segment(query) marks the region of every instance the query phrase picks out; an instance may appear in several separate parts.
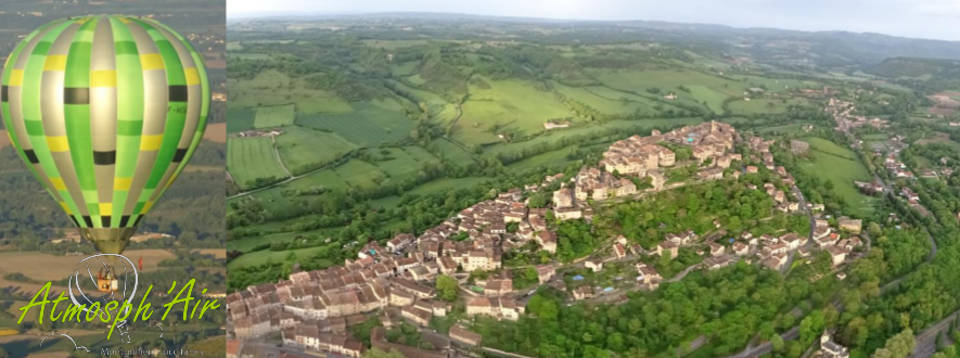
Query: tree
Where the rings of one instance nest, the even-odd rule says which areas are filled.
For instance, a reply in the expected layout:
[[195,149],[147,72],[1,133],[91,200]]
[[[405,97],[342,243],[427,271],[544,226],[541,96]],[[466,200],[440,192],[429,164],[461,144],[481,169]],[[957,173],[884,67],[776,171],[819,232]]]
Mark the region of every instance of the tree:
[[888,339],[884,347],[879,349],[873,354],[872,358],[904,358],[910,355],[916,345],[915,338],[912,329],[908,328],[900,333]]
[[783,350],[784,346],[784,342],[782,338],[779,334],[775,334],[771,337],[770,341],[772,345],[773,350],[778,352]]
[[452,277],[445,275],[439,275],[436,281],[436,289],[440,298],[447,301],[451,302],[456,300],[458,295],[458,282]]

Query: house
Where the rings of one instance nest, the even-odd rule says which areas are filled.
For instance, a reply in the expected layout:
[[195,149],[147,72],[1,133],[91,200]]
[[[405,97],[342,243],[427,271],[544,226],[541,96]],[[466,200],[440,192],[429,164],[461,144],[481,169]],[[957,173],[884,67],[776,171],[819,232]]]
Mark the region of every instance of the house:
[[615,258],[620,259],[626,256],[627,254],[626,249],[624,245],[620,243],[615,243],[613,246],[613,250]]
[[780,237],[779,241],[787,245],[788,250],[794,250],[805,244],[807,241],[807,237],[802,237],[794,233],[789,233]]
[[389,304],[393,306],[408,306],[413,304],[415,297],[411,294],[403,290],[399,289],[391,289],[389,299]]
[[398,234],[392,239],[388,241],[387,245],[387,249],[394,253],[398,252],[402,250],[414,242],[415,239],[413,235],[407,234]]
[[847,249],[834,246],[830,246],[827,250],[831,256],[833,266],[835,267],[843,263],[846,258],[846,255],[850,252]]
[[579,287],[573,291],[573,296],[575,300],[581,300],[589,298],[593,296],[594,292],[592,287],[588,285],[584,285]]
[[484,295],[491,296],[500,296],[509,294],[513,292],[512,279],[506,278],[504,279],[492,279],[488,280],[486,285],[484,289]]
[[436,294],[434,289],[420,284],[416,282],[401,278],[393,279],[394,284],[391,291],[395,289],[401,290],[418,298],[423,299],[433,298]]
[[556,271],[554,266],[550,265],[541,265],[536,267],[538,275],[538,280],[540,284],[542,284],[550,280],[554,276]]
[[553,193],[553,204],[556,209],[572,207],[573,205],[573,198],[574,200],[573,191],[569,188],[561,188]]
[[768,257],[761,262],[764,266],[772,270],[781,270],[787,261],[788,255],[780,254],[778,255],[772,255]]
[[707,244],[710,248],[710,252],[711,256],[719,256],[724,254],[725,252],[725,247],[722,245],[718,244],[714,242],[711,242]]
[[827,358],[849,358],[849,352],[848,348],[840,345],[833,341],[831,336],[828,332],[824,332],[821,337],[820,342],[820,357]]
[[603,267],[603,262],[599,260],[595,260],[591,259],[585,261],[585,267],[590,269],[594,272],[602,271]]
[[679,253],[679,244],[671,241],[663,241],[657,245],[656,251],[657,255],[662,256],[669,254],[671,259],[676,258]]
[[481,343],[482,337],[480,334],[470,331],[464,328],[459,325],[455,325],[450,327],[449,331],[449,335],[452,340],[459,343],[471,346],[477,346]]
[[511,298],[503,297],[475,297],[468,299],[466,305],[466,313],[470,316],[480,314],[488,315],[498,318],[503,318],[511,320],[516,320],[524,311],[524,307],[517,304],[517,302]]
[[734,252],[737,256],[745,256],[749,254],[749,246],[742,242],[738,241],[733,243],[732,248]]
[[432,315],[430,311],[425,311],[419,308],[411,306],[406,306],[401,308],[401,316],[409,320],[415,324],[419,326],[424,327],[428,326]]
[[711,168],[707,168],[702,170],[698,172],[698,177],[702,180],[717,180],[722,179],[724,169],[717,167],[713,167]]
[[860,233],[862,229],[862,221],[859,219],[852,219],[845,217],[841,217],[838,221],[838,225],[841,230],[849,232],[856,234]]
[[725,255],[719,256],[714,256],[707,258],[703,260],[703,265],[709,270],[714,270],[722,268],[732,264],[737,261],[734,257]]
[[541,247],[544,250],[551,253],[555,253],[557,246],[557,236],[555,232],[547,230],[543,230],[535,234],[534,239]]
[[554,210],[554,214],[557,219],[561,221],[572,220],[579,219],[583,217],[583,213],[580,208],[569,206],[571,207],[567,207],[559,208]]
[[649,290],[653,290],[657,289],[662,279],[661,275],[652,267],[645,264],[641,262],[635,265],[638,275],[636,279],[639,283],[646,287]]

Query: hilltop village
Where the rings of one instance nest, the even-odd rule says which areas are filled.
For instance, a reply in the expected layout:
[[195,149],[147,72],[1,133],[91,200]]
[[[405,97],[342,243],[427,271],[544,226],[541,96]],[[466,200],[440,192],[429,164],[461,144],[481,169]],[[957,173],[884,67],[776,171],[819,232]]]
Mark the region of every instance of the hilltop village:
[[[384,327],[374,327],[370,334],[371,345],[385,350],[397,350],[409,357],[443,357],[461,347],[479,346],[481,336],[458,324],[450,328],[449,338],[430,334],[432,350],[391,343],[384,338],[384,329],[406,323],[428,328],[432,319],[450,314],[455,302],[439,298],[438,279],[453,278],[467,316],[485,315],[504,320],[516,320],[525,313],[525,301],[533,291],[515,290],[513,279],[503,271],[505,253],[533,245],[550,254],[557,252],[558,236],[550,223],[571,220],[591,221],[600,203],[637,199],[670,189],[710,181],[737,178],[764,170],[773,171],[775,180],[748,188],[766,193],[776,204],[776,212],[810,215],[811,227],[809,236],[793,232],[755,236],[746,231],[736,237],[717,239],[689,230],[666,235],[653,249],[646,249],[623,235],[609,238],[604,249],[570,263],[553,262],[535,266],[537,285],[548,285],[567,291],[571,301],[595,299],[616,302],[615,289],[581,285],[571,289],[559,278],[558,272],[576,266],[600,273],[608,262],[634,262],[636,290],[656,290],[663,281],[677,281],[692,269],[718,269],[742,260],[774,270],[785,270],[793,260],[809,257],[814,249],[828,252],[835,267],[855,258],[855,250],[862,245],[860,221],[844,218],[831,222],[819,216],[822,205],[806,203],[786,169],[775,164],[771,148],[774,143],[755,136],[743,138],[729,124],[708,122],[663,133],[654,130],[648,137],[634,136],[613,143],[604,153],[597,166],[585,166],[572,179],[561,174],[545,177],[542,182],[496,194],[494,199],[480,202],[418,235],[399,234],[385,243],[369,242],[358,251],[356,258],[323,270],[294,272],[287,280],[253,286],[227,296],[231,344],[236,349],[247,341],[279,336],[285,346],[358,358],[365,348],[347,329],[376,316]],[[663,277],[657,269],[639,258],[650,256],[673,259],[685,248],[693,249],[704,259],[675,277]],[[529,195],[554,188],[548,207],[530,208]],[[686,180],[670,181],[673,171],[696,169]],[[735,151],[738,144],[750,149],[750,159]],[[762,163],[762,167],[745,163]]]

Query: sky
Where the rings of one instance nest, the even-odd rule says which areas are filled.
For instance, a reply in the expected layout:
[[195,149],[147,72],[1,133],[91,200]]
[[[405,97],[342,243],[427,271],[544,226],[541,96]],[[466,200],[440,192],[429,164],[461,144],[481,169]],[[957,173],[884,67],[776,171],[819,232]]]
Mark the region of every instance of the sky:
[[960,41],[960,0],[471,0],[227,0],[228,18],[275,14],[354,14],[388,12],[429,12],[583,20],[641,20],[717,24],[739,27],[763,27],[810,31],[839,30],[857,32],[872,32],[907,37]]

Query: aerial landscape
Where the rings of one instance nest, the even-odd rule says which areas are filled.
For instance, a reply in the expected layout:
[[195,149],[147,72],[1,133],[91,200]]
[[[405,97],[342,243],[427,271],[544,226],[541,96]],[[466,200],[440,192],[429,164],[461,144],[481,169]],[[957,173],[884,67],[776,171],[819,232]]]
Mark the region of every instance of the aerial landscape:
[[[55,1],[9,0],[0,5],[0,57],[5,59],[32,29],[52,20],[82,14],[123,13],[158,19],[180,30],[203,57],[210,77],[212,97],[209,124],[191,162],[153,211],[141,224],[125,253],[129,259],[140,264],[140,284],[168,288],[172,280],[183,280],[187,273],[203,284],[209,297],[224,297],[226,288],[224,216],[225,111],[224,4],[223,0],[150,2]],[[96,251],[93,245],[82,239],[76,228],[22,163],[4,128],[0,128],[0,274],[0,357],[84,357],[103,356],[103,350],[126,349],[157,353],[165,350],[184,349],[213,356],[224,352],[225,314],[221,311],[183,325],[132,323],[130,333],[122,338],[107,339],[101,327],[71,322],[35,322],[36,314],[18,324],[22,308],[47,281],[52,281],[52,296],[66,291],[70,275],[80,260]]]
[[427,13],[385,13],[358,15],[247,17],[227,20],[226,192],[227,356],[494,357],[958,357],[960,318],[960,43],[837,31],[814,32],[641,21],[575,21]]

